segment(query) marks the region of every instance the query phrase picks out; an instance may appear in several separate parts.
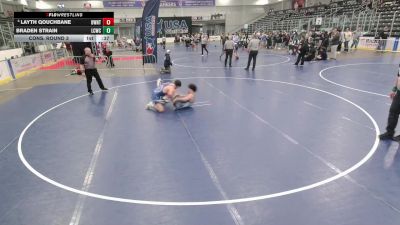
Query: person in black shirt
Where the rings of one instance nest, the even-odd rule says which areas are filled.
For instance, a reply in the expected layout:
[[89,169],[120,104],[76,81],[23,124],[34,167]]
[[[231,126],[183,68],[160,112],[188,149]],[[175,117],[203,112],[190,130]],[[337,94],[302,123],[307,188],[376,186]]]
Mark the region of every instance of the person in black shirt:
[[329,40],[328,33],[326,32],[324,32],[321,37],[322,41],[321,42],[321,46],[319,47],[325,47],[323,48],[328,49],[329,45]]
[[307,53],[309,50],[307,41],[302,40],[300,44],[299,54],[298,55],[296,63],[293,65],[296,65],[297,66],[301,60],[301,66],[304,65],[305,57]]
[[395,137],[393,137],[395,133],[395,129],[397,125],[400,113],[400,93],[399,95],[400,89],[400,66],[398,71],[397,76],[395,80],[395,85],[392,90],[392,91],[389,96],[392,100],[391,106],[390,107],[387,125],[386,130],[387,131],[378,137],[382,140],[390,140],[392,139],[396,141],[400,141],[400,135]]
[[172,64],[170,54],[170,50],[167,50],[165,54],[164,64],[164,68],[161,69],[161,73],[171,73],[171,68]]
[[95,55],[90,51],[92,50],[88,47],[84,49],[84,54],[81,58],[80,63],[80,68],[82,72],[83,73],[81,74],[86,76],[87,84],[87,88],[90,95],[94,95],[91,87],[92,77],[94,76],[101,90],[107,90],[109,89],[105,88],[99,74],[95,65]]
[[321,47],[318,52],[318,56],[317,54],[316,60],[327,60],[327,52],[325,47]]
[[385,25],[383,32],[382,30],[379,34],[379,39],[380,39],[379,41],[378,50],[383,51],[384,51],[386,47],[386,43],[388,38],[388,32],[389,28],[386,26]]

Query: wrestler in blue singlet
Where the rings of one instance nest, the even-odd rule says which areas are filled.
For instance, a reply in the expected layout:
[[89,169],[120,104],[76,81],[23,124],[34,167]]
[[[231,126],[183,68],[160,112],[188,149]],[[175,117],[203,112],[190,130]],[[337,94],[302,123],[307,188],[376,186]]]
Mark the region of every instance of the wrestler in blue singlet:
[[164,83],[159,86],[153,90],[152,97],[153,98],[151,98],[154,103],[159,102],[161,102],[165,100],[163,99],[166,94],[166,93],[163,92],[163,89],[168,86],[170,85],[174,85],[173,83],[167,82],[169,83]]

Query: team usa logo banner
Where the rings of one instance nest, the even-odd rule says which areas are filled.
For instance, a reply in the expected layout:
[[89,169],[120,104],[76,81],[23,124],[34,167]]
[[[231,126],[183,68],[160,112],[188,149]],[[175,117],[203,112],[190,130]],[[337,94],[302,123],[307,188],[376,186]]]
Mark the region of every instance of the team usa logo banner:
[[170,34],[168,35],[175,34],[186,34],[191,33],[192,22],[192,18],[190,17],[164,17],[159,19],[157,28],[159,34],[163,35]]
[[[154,55],[157,62],[157,24],[159,8],[160,4],[160,0],[150,0],[146,2],[143,12],[142,19],[141,33],[143,54],[146,55],[151,56],[149,55]],[[143,63],[145,62],[143,59]]]
[[[169,36],[174,35],[188,34],[192,33],[192,17],[159,17],[156,23],[157,23],[157,36],[160,37],[164,36],[169,35]],[[136,29],[136,34],[139,34],[142,24],[142,19],[140,18],[136,18],[136,25],[135,23]]]

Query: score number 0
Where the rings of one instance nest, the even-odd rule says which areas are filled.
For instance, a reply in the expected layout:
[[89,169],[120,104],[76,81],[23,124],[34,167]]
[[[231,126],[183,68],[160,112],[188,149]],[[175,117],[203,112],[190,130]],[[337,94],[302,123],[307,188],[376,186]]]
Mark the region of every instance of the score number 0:
[[103,18],[103,26],[114,26],[114,18]]
[[114,18],[103,18],[103,34],[113,34],[114,32]]

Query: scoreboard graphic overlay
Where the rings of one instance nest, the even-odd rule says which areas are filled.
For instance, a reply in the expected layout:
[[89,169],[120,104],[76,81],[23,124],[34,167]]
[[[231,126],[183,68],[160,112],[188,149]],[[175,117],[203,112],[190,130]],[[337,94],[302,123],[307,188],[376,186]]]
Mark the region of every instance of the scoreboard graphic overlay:
[[16,42],[109,42],[114,41],[114,12],[14,12],[14,37]]

